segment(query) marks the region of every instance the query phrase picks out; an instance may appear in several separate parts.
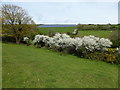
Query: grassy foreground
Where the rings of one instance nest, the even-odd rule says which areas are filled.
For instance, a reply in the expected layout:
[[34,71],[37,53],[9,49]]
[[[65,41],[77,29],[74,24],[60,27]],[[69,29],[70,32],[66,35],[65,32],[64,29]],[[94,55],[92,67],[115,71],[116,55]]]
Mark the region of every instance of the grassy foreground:
[[2,82],[3,88],[114,88],[118,87],[118,69],[117,65],[115,65],[99,61],[85,59],[79,58],[75,56],[71,55],[67,55],[61,54],[57,52],[54,52],[50,50],[44,48],[40,48],[40,49],[30,46],[11,44],[3,44],[3,84]]

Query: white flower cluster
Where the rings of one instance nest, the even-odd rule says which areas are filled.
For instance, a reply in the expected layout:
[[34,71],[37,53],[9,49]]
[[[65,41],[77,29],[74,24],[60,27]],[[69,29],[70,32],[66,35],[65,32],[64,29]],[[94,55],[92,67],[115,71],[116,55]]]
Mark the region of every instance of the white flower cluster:
[[92,35],[88,36],[84,36],[83,39],[83,46],[85,46],[85,48],[91,51],[96,50],[100,50],[105,48],[106,47],[110,47],[112,44],[112,42],[108,39],[96,37]]
[[117,53],[120,54],[120,46],[115,49],[119,52]]
[[78,31],[77,29],[73,29],[75,30],[71,33],[74,35],[75,35],[79,32]]
[[29,38],[28,37],[24,37],[23,40],[24,41],[28,42]]
[[77,50],[78,50],[84,47],[86,50],[90,51],[97,50],[101,50],[101,48],[110,47],[112,44],[112,42],[108,39],[101,38],[90,35],[91,36],[85,36],[82,38],[77,37],[75,38],[71,38],[69,35],[65,34],[56,33],[55,36],[51,37],[46,36],[42,35],[36,35],[34,41],[36,43],[41,41],[45,43],[45,44],[49,44],[50,47],[54,45],[55,46],[58,48],[64,48],[62,49],[69,48],[73,48]]

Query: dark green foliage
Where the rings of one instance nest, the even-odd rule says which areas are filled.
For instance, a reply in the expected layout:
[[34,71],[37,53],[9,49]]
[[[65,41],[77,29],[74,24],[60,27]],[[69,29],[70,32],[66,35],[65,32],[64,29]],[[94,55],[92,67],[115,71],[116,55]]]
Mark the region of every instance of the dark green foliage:
[[115,30],[111,35],[109,38],[110,38],[110,39],[113,43],[113,47],[119,47],[120,45],[120,28],[119,30]]
[[15,38],[12,36],[6,36],[8,35],[2,37],[2,42],[9,42],[16,43]]
[[119,64],[120,64],[120,61],[118,55],[118,51],[117,53],[116,48],[108,48],[108,51],[100,52],[88,52],[84,54],[84,57],[90,59],[94,60],[98,60],[110,63]]
[[114,25],[108,24],[104,25],[96,24],[98,25],[90,24],[86,25],[88,24],[78,24],[77,27],[78,30],[116,30],[118,27],[118,25]]
[[71,35],[71,33],[69,32],[66,33],[69,35]]

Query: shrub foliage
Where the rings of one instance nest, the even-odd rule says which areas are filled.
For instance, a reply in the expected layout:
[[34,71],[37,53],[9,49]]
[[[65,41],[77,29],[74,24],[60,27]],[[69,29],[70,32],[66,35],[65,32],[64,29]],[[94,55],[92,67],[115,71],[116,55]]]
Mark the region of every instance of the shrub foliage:
[[112,44],[112,42],[108,39],[96,37],[91,35],[89,36],[85,36],[82,38],[77,37],[73,38],[72,39],[69,35],[65,34],[62,34],[58,33],[56,34],[54,35],[56,36],[51,37],[43,35],[36,35],[34,41],[36,47],[41,47],[45,46],[45,47],[53,49],[58,51],[61,52],[72,54],[76,55],[77,56],[91,59],[95,59],[103,61],[112,63],[116,63],[119,64],[117,51],[116,49],[112,49],[110,48]]

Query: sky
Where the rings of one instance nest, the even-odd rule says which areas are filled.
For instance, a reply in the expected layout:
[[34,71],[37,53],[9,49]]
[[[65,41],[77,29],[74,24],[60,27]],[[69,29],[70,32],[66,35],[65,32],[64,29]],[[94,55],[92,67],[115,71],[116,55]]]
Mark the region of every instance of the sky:
[[33,19],[37,24],[79,24],[77,23],[84,24],[106,24],[110,23],[113,24],[117,24],[118,22],[118,0],[103,0],[105,1],[99,0],[81,0],[63,0],[59,1],[51,0],[47,1],[49,0],[31,0],[27,1],[27,0],[24,2],[25,1],[15,0],[17,1],[12,0],[12,2],[9,0],[3,0],[2,3],[3,4],[11,4],[20,6],[28,12],[28,13]]

